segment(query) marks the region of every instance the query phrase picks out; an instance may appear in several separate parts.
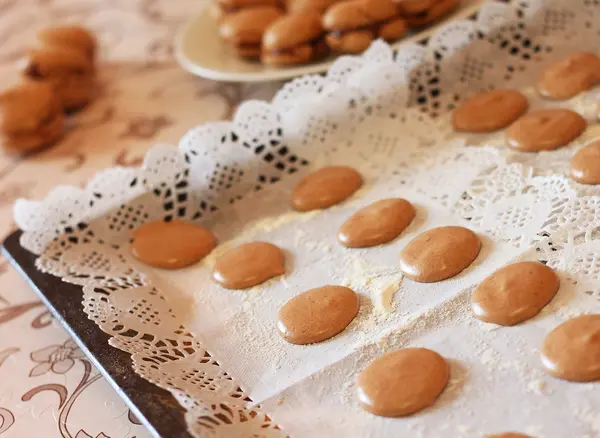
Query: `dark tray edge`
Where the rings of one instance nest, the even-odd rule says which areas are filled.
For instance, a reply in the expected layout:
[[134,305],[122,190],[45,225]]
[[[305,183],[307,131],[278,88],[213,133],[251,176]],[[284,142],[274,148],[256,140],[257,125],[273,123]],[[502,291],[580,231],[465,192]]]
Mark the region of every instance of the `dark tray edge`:
[[36,256],[21,247],[19,241],[22,231],[16,231],[7,237],[2,244],[2,253],[13,266],[20,272],[56,319],[65,329],[98,370],[137,417],[155,438],[193,438],[187,430],[184,416],[185,411],[170,393],[142,378],[133,371],[131,364],[131,355],[107,344],[110,336],[105,333],[92,321],[88,319],[82,308],[82,287],[64,282],[59,278],[52,275],[43,273],[36,268],[35,263]]

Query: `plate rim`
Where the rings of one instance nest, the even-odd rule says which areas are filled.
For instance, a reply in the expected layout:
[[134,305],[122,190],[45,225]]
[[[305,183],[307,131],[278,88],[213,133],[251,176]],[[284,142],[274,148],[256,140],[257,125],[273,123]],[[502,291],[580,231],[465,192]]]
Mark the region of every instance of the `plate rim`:
[[[203,66],[192,61],[186,54],[184,48],[184,42],[195,25],[204,15],[209,14],[209,7],[204,7],[199,13],[185,23],[177,32],[174,42],[174,54],[177,61],[182,68],[190,73],[203,78],[218,81],[255,83],[280,80],[288,80],[305,75],[326,73],[334,62],[342,56],[347,56],[342,54],[335,59],[311,64],[282,68],[261,72],[236,72],[217,70]],[[467,18],[477,13],[488,0],[471,0],[471,4],[453,13],[448,19],[442,20],[423,30],[389,45],[396,51],[404,45],[421,41],[431,37],[438,30],[450,22]]]

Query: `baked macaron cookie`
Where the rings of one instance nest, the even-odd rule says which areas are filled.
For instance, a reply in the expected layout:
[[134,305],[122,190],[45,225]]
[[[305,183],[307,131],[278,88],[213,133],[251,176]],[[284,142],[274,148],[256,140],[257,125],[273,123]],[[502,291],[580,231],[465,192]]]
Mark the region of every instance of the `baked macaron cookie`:
[[45,29],[38,33],[38,40],[45,46],[53,46],[70,48],[79,51],[89,58],[93,62],[95,58],[97,47],[97,43],[96,39],[92,33],[83,27],[74,25],[75,26],[66,26],[54,27]]
[[268,28],[263,37],[261,59],[264,64],[281,66],[303,64],[322,57],[327,53],[327,48],[323,40],[323,29],[321,23],[321,15],[314,11],[303,11],[298,13],[285,16],[278,19]]
[[396,0],[396,3],[399,9],[401,14],[407,16],[413,16],[425,13],[429,9],[436,3],[440,0]]
[[233,14],[247,8],[262,6],[271,6],[283,9],[280,0],[216,0],[211,6],[209,10],[214,19],[220,22],[222,20],[229,14]]
[[288,13],[295,13],[308,10],[317,11],[315,12],[323,13],[330,7],[334,4],[339,2],[341,0],[288,0],[286,9]]
[[594,53],[588,52],[576,52],[571,54],[566,58],[555,63],[546,69],[542,74],[537,85],[538,92],[545,98],[557,100],[566,99],[570,98],[599,84],[600,84],[600,57]]
[[458,7],[460,0],[437,0],[426,9],[416,14],[411,14],[403,13],[403,14],[407,21],[408,25],[412,28],[418,28],[426,26],[439,20],[449,14]]
[[476,94],[468,99],[457,107],[452,114],[452,124],[454,129],[459,132],[484,133],[490,133],[509,126],[527,111],[529,105],[527,99],[523,94],[516,90],[508,89],[497,89]]
[[399,14],[397,6],[390,0],[351,0],[338,3],[329,8],[323,17],[323,26],[327,32],[326,39],[327,44],[333,51],[341,53],[360,53],[367,49],[374,39],[381,38],[389,42],[394,41],[405,35],[408,29],[406,22]]
[[4,150],[11,153],[23,154],[37,150],[53,143],[62,137],[64,130],[64,119],[63,110],[60,99],[55,93],[51,83],[27,81],[6,90],[0,94],[0,129],[1,143]]
[[272,6],[260,6],[241,10],[224,18],[219,28],[220,35],[224,41],[228,43],[236,54],[243,57],[254,58],[259,58],[261,53],[261,46],[263,35],[266,30],[272,23],[284,14],[278,9]]
[[29,58],[29,62],[24,72],[28,78],[38,81],[45,81],[52,84],[61,100],[65,110],[70,111],[80,109],[88,103],[92,96],[94,88],[93,67],[88,57],[79,51],[64,47],[49,46],[39,49],[31,50]]

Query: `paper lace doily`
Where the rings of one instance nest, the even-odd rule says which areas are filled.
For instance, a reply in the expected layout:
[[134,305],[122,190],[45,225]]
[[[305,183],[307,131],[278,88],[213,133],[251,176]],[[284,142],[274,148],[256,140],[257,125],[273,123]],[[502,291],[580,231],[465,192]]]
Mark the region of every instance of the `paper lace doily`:
[[[281,437],[285,435],[261,408],[252,402],[233,379],[179,321],[169,302],[168,293],[159,291],[143,273],[136,270],[125,251],[132,231],[142,223],[161,218],[177,218],[202,222],[248,194],[305,169],[310,162],[361,163],[366,168],[392,176],[487,232],[490,237],[523,250],[535,246],[548,264],[567,271],[590,291],[599,292],[600,248],[595,221],[600,201],[595,189],[574,184],[562,174],[575,147],[527,157],[494,148],[470,148],[463,145],[474,138],[453,138],[447,115],[456,104],[474,92],[495,87],[525,87],[551,61],[575,49],[593,50],[600,33],[600,6],[593,0],[566,1],[532,0],[484,5],[475,19],[450,23],[424,44],[408,44],[395,53],[384,42],[375,42],[363,56],[340,56],[326,76],[304,76],[285,85],[270,103],[250,100],[240,107],[232,122],[218,122],[192,128],[180,141],[178,147],[160,144],[149,149],[141,168],[112,168],[97,174],[84,189],[57,186],[43,201],[18,200],[14,209],[15,221],[23,231],[21,245],[37,255],[37,268],[84,288],[83,311],[111,338],[110,344],[131,354],[135,373],[171,392],[187,410],[186,419],[193,436]],[[568,104],[586,111],[595,106],[595,97],[590,94]]]

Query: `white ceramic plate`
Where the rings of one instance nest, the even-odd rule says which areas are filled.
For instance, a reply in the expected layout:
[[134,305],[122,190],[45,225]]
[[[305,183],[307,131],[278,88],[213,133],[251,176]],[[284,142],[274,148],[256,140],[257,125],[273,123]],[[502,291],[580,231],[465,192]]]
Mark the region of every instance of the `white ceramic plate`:
[[[325,72],[334,60],[335,56],[330,56],[322,61],[299,66],[285,67],[277,67],[269,66],[237,57],[219,37],[217,24],[209,14],[208,9],[204,9],[201,14],[185,26],[176,38],[175,47],[176,57],[183,68],[194,74],[205,78],[222,81],[237,82],[258,82],[289,79],[298,76]],[[422,31],[413,33],[392,45],[398,47],[405,43],[421,40],[431,35],[446,22],[450,20],[466,18],[474,13],[483,4],[485,0],[462,0],[460,7],[442,21]]]

